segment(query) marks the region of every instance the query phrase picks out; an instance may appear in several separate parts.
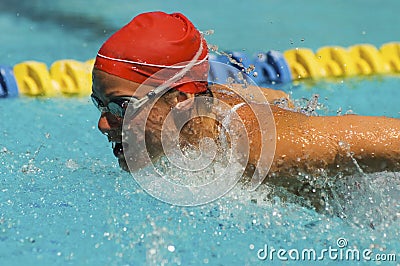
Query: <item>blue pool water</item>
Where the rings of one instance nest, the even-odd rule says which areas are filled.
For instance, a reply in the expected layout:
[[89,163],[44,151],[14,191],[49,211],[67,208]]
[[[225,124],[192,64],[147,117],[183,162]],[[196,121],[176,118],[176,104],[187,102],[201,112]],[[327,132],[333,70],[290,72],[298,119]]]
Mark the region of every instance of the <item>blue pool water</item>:
[[[400,260],[400,173],[377,173],[352,177],[360,184],[358,188],[342,186],[342,193],[353,197],[344,201],[331,199],[334,210],[342,210],[338,215],[320,214],[303,205],[301,200],[274,187],[264,185],[254,192],[244,191],[239,185],[224,197],[212,203],[197,207],[176,207],[159,201],[146,194],[130,175],[120,170],[112,154],[110,145],[97,129],[98,112],[87,98],[43,99],[18,98],[0,100],[0,265],[246,265],[296,264],[277,259],[261,261],[257,253],[267,245],[269,249],[314,249],[318,251],[331,247],[338,249],[337,239],[346,238],[348,248],[361,250],[370,249],[376,254],[397,254],[396,266]],[[109,1],[33,1],[25,3],[3,0],[0,4],[0,26],[2,31],[0,56],[2,64],[13,65],[24,60],[37,60],[49,64],[59,59],[72,58],[84,61],[95,56],[98,48],[110,33],[142,11],[157,10],[184,12],[201,30],[214,29],[215,33],[208,40],[222,49],[239,50],[248,53],[273,49],[282,51],[299,46],[316,49],[325,45],[337,45],[348,46],[360,43],[369,43],[377,46],[390,41],[398,41],[392,25],[399,25],[398,9],[400,5],[397,1],[386,1],[384,6],[378,1],[269,1],[193,1],[186,3],[157,1],[136,3],[125,0],[112,7]],[[382,115],[400,118],[398,77],[368,77],[285,86],[294,99],[309,98],[314,94],[320,94],[320,115],[335,114],[339,110],[365,115]],[[339,263],[340,259],[330,259],[327,254],[320,263],[326,265]],[[362,265],[368,262],[362,260],[351,263]]]

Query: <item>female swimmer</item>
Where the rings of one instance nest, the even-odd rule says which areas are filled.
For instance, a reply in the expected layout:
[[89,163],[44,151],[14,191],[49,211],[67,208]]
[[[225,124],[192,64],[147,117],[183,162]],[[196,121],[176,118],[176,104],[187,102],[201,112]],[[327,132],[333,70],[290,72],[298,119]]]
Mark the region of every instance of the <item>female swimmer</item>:
[[[153,75],[159,71],[165,69],[173,73],[178,72],[188,64],[176,69],[170,66],[195,59],[201,63],[191,66],[195,76],[206,76],[208,72],[207,64],[208,56],[207,45],[201,34],[186,17],[179,13],[169,14],[161,12],[151,12],[141,14],[111,36],[102,46],[97,55],[93,72],[93,87],[92,100],[102,113],[97,126],[113,145],[114,153],[123,169],[128,170],[122,143],[122,129],[123,117],[129,101],[133,95],[138,99],[147,99],[154,89],[167,81]],[[276,106],[272,104],[270,108],[275,122],[276,136],[274,140],[276,148],[266,181],[290,186],[291,180],[300,173],[319,176],[322,168],[328,176],[338,173],[350,174],[360,168],[365,172],[382,171],[400,171],[400,120],[386,117],[371,117],[352,115],[322,117],[318,116],[310,116]],[[230,88],[219,85],[212,85],[194,79],[179,83],[174,83],[157,101],[152,107],[148,116],[142,111],[149,105],[144,102],[130,122],[138,140],[144,138],[151,158],[155,158],[162,154],[161,131],[164,122],[171,109],[175,108],[186,114],[198,115],[198,108],[193,108],[193,99],[204,95],[218,99],[231,106],[238,106],[237,112],[244,122],[251,145],[248,166],[255,165],[260,157],[262,143],[255,114],[248,104],[240,104],[243,100],[234,94],[229,92]],[[218,123],[211,118],[200,118],[187,123],[180,133],[181,144],[196,145],[199,139],[205,137],[218,138]],[[276,99],[287,96],[282,92],[269,89],[262,89],[268,101],[272,103]],[[146,120],[145,130],[135,129],[135,125]],[[130,158],[132,164],[139,163],[141,154],[135,154],[136,158]]]

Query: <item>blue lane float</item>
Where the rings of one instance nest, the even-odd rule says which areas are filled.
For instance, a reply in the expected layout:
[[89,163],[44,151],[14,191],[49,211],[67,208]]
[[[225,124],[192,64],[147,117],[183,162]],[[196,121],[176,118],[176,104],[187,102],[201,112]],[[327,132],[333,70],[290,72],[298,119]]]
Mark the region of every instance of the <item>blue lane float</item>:
[[228,83],[230,78],[234,78],[236,82],[239,79],[230,66],[232,66],[232,64],[227,56],[221,55],[210,54],[210,59],[209,57],[210,63],[209,77],[209,81],[211,81],[221,83]]
[[273,83],[276,79],[277,74],[273,67],[266,62],[267,61],[260,58],[265,57],[265,54],[259,54],[257,58],[249,58],[245,53],[239,52],[232,52],[232,57],[235,61],[239,62],[244,66],[236,66],[251,76],[255,83],[260,85],[264,85],[268,83]]
[[8,66],[0,65],[0,98],[13,97],[17,97],[18,95],[18,88],[14,73],[12,68]]
[[282,53],[272,50],[268,52],[267,53],[267,63],[271,65],[275,70],[277,74],[277,78],[275,81],[278,83],[290,83],[292,80],[292,74],[290,70],[290,68],[287,62]]
[[292,77],[289,66],[281,53],[277,51],[270,51],[266,53],[258,53],[258,56],[249,57],[246,53],[234,51],[232,52],[226,52],[227,55],[211,55],[210,60],[222,63],[221,65],[217,64],[213,64],[210,68],[210,79],[217,80],[224,82],[230,77],[234,77],[228,68],[223,66],[222,64],[226,64],[241,70],[245,73],[247,73],[256,84],[263,86],[268,86],[276,84],[287,83],[292,81]]
[[267,54],[263,53],[258,53],[258,54],[254,61],[253,60],[254,67],[254,71],[252,75],[254,80],[257,84],[263,85],[270,84],[279,83],[279,75],[273,66],[268,62],[267,58]]

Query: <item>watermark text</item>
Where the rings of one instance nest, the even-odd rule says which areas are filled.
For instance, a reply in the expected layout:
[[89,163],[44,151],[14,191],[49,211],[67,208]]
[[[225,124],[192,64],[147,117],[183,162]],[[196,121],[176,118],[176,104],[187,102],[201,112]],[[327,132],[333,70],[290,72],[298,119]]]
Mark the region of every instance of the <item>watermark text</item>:
[[[397,257],[396,253],[376,253],[371,249],[368,248],[364,249],[352,248],[348,247],[348,241],[344,238],[338,238],[336,242],[336,246],[330,246],[320,249],[311,248],[295,249],[297,248],[289,249],[281,248],[277,249],[266,244],[261,248],[257,250],[257,255],[258,259],[263,261],[266,260],[273,261],[275,260],[286,261],[290,260],[295,261],[320,261],[324,260],[341,261],[390,261],[392,262],[397,261]],[[252,245],[249,248],[254,249]]]

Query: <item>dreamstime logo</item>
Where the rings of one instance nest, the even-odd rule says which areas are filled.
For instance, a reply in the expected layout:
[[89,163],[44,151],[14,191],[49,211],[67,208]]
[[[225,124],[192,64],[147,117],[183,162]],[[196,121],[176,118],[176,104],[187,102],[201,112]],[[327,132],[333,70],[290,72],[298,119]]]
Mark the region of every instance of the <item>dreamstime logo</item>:
[[[368,248],[361,250],[355,247],[353,248],[348,247],[348,240],[341,237],[336,240],[336,246],[330,246],[319,250],[314,248],[292,249],[283,249],[285,248],[276,249],[265,244],[263,248],[257,250],[257,258],[262,261],[267,260],[272,261],[277,260],[282,261],[286,261],[290,260],[295,261],[320,261],[328,259],[335,261],[396,261],[396,253],[376,253],[371,249]],[[254,250],[254,245],[250,245],[250,249]]]
[[[251,156],[252,143],[256,138],[258,155],[254,162],[255,171],[250,180],[250,189],[255,189],[265,178],[272,163],[275,150],[275,126],[272,112],[263,92],[245,73],[231,66],[217,62],[193,61],[169,67],[154,74],[135,91],[135,101],[131,100],[125,113],[122,130],[125,161],[132,175],[142,188],[151,195],[162,201],[181,206],[193,206],[208,203],[226,194],[242,177]],[[171,109],[164,104],[168,99],[169,87],[194,81],[225,85],[221,89],[228,97],[197,96],[193,99],[189,99],[179,104],[181,108],[176,107]],[[221,79],[218,75],[206,76],[208,66],[213,70],[223,71],[227,76]],[[218,124],[215,135],[197,133]],[[161,169],[159,162],[154,163],[161,148],[164,154]],[[146,103],[137,112],[138,100],[145,99]],[[191,139],[196,138],[194,143],[190,143],[183,148],[185,138]],[[156,81],[167,81],[154,89]],[[246,127],[251,119],[251,133]],[[247,124],[243,119],[248,119]]]

